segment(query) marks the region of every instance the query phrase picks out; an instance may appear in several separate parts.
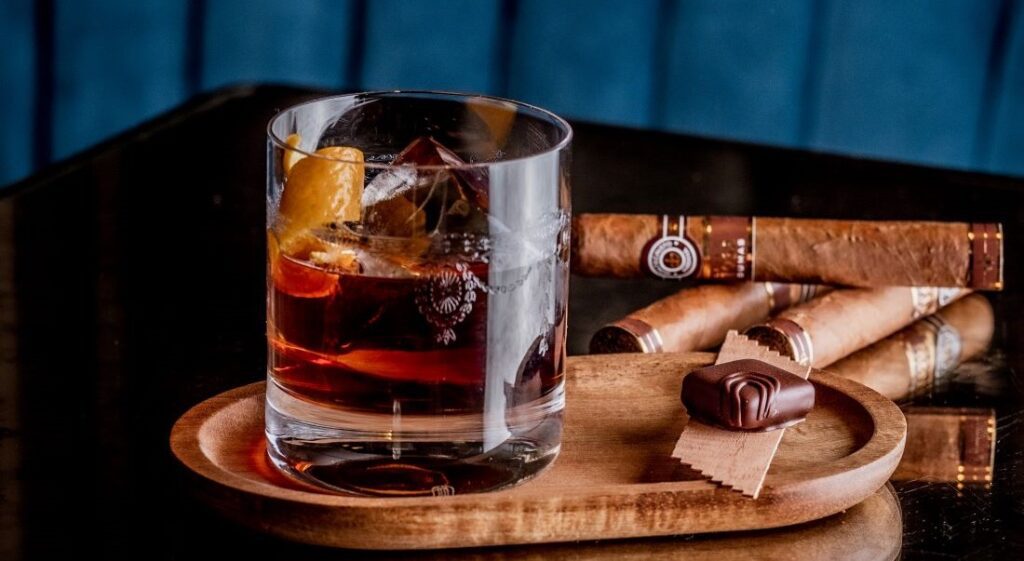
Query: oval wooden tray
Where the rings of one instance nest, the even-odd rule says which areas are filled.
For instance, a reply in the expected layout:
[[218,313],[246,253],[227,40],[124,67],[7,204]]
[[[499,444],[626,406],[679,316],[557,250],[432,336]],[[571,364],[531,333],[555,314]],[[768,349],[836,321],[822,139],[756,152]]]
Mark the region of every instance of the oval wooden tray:
[[[850,561],[892,561],[900,557],[903,533],[903,520],[899,501],[891,485],[887,484],[865,500],[839,514],[820,520],[781,529],[745,531],[695,536],[654,537],[642,539],[593,541],[481,549],[418,551],[412,557],[408,551],[380,552],[345,552],[343,559],[385,561],[539,561],[557,560],[578,561],[780,561],[807,560]],[[286,556],[291,552],[301,559],[337,559],[337,551],[271,548],[270,557],[275,554]]]
[[904,416],[892,402],[862,385],[819,371],[810,376],[817,389],[817,405],[804,423],[787,429],[759,499],[754,500],[700,479],[669,456],[686,421],[678,397],[682,373],[713,362],[712,353],[583,356],[568,359],[566,421],[562,452],[553,467],[533,481],[501,492],[446,497],[372,498],[327,493],[297,482],[279,473],[266,459],[263,430],[263,382],[225,392],[194,407],[179,419],[171,432],[171,447],[176,457],[196,475],[198,497],[231,519],[281,537],[314,544],[363,549],[424,549],[735,531],[787,526],[828,516],[861,502],[883,486],[901,458],[906,432]]

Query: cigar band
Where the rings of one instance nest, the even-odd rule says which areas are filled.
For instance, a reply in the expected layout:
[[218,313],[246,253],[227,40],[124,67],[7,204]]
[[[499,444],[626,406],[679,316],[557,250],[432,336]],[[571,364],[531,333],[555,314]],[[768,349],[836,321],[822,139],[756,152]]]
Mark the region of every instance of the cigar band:
[[773,314],[788,308],[796,304],[806,302],[813,298],[818,291],[818,285],[800,284],[793,284],[766,282],[764,285],[766,290],[770,312]]
[[753,218],[729,216],[706,216],[699,219],[701,246],[701,254],[704,258],[700,278],[720,280],[745,280],[753,278],[752,260],[753,256]]
[[793,360],[802,365],[811,365],[813,362],[813,343],[809,333],[799,324],[791,320],[784,318],[776,318],[768,321],[765,325],[773,329],[780,334],[786,339],[787,353]]
[[789,339],[792,352],[792,358],[801,365],[810,365],[813,361],[813,344],[809,333],[799,324],[791,320],[783,318],[777,318],[770,321],[769,324],[784,334]]
[[932,315],[919,322],[904,332],[902,338],[910,372],[909,393],[912,396],[943,382],[959,363],[962,351],[962,339],[960,333],[939,315]]
[[1002,254],[1003,236],[1001,224],[987,223],[971,223],[968,232],[968,239],[970,243],[970,256],[966,282],[966,286],[975,288],[1001,290],[1003,286],[1003,259]]
[[694,242],[686,236],[686,216],[680,215],[672,220],[668,215],[662,215],[661,220],[661,234],[646,243],[642,253],[641,269],[655,277],[665,279],[683,279],[693,276],[699,269],[701,259],[700,254]]
[[785,285],[769,282],[763,283],[765,289],[770,313],[774,313],[789,306],[790,304],[789,291],[783,288]]
[[994,410],[971,410],[966,408],[959,411],[960,428],[959,441],[960,455],[958,469],[958,481],[991,483],[993,465],[994,467],[996,421]]
[[636,341],[643,353],[658,353],[663,352],[663,340],[658,330],[646,322],[631,317],[627,317],[613,323],[612,325],[626,331],[636,338]]
[[752,278],[752,219],[745,217],[713,216],[691,218],[681,215],[673,217],[664,214],[661,218],[661,233],[646,243],[641,254],[641,270],[654,277],[675,280],[693,277],[718,280],[746,280]]
[[961,423],[961,432],[959,432],[959,446],[961,453],[957,470],[962,477],[956,479],[971,482],[992,482],[992,468],[995,463],[995,413],[992,408],[987,411],[975,409],[962,408],[958,416]]
[[947,305],[965,292],[964,289],[953,287],[949,288],[931,287],[910,287],[912,306],[911,319],[918,319],[933,314],[943,307]]

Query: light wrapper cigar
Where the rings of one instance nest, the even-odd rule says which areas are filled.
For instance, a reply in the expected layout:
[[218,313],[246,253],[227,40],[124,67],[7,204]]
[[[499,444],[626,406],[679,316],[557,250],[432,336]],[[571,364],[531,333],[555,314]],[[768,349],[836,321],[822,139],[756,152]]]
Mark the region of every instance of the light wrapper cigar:
[[740,330],[765,320],[772,315],[793,305],[804,302],[831,289],[825,286],[778,283],[737,283],[725,285],[706,285],[684,289],[603,327],[596,332],[590,342],[590,353],[657,352],[680,352],[709,349],[722,343],[730,329]]
[[996,418],[994,409],[973,408],[923,407],[916,406],[903,408],[907,423],[907,438],[904,453],[900,463],[891,478],[896,481],[915,481],[955,483],[959,486],[965,484],[991,484],[994,469],[996,434]]
[[573,220],[573,273],[585,276],[629,278],[646,276],[674,280],[690,278],[724,281],[750,280],[868,287],[883,286],[933,286],[966,287],[982,290],[1002,290],[1002,228],[1001,224],[906,221],[856,221],[757,217],[605,214],[580,214]]
[[915,321],[931,314],[967,294],[969,290],[957,288],[917,287],[886,287],[871,289],[844,289],[835,291],[784,311],[765,323],[751,327],[745,333],[748,337],[802,364],[821,368],[886,337]]
[[946,382],[951,372],[961,363],[983,353],[990,344],[994,329],[994,317],[992,307],[984,296],[974,294],[954,303],[934,314],[916,322],[903,330],[839,361],[825,369],[868,386],[895,401],[911,398]]

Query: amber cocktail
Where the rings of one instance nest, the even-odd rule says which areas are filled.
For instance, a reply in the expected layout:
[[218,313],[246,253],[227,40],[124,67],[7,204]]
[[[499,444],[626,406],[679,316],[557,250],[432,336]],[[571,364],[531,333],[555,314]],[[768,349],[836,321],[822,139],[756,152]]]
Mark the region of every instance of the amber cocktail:
[[528,479],[550,464],[558,453],[562,423],[569,217],[567,162],[571,131],[563,120],[539,109],[496,98],[431,93],[380,93],[335,97],[286,109],[270,123],[268,186],[268,349],[267,434],[269,454],[278,466],[299,478],[338,490],[375,495],[447,495],[496,489]]

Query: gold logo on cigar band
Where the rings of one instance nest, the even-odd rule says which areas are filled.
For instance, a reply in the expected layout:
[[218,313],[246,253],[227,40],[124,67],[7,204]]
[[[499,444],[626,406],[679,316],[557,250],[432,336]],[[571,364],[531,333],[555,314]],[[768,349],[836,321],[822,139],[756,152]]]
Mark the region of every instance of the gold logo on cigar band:
[[643,255],[642,264],[644,269],[650,274],[656,277],[666,279],[680,279],[690,277],[700,268],[700,256],[694,243],[685,236],[686,216],[679,216],[677,221],[671,222],[668,216],[662,216],[662,231],[660,236],[653,239],[646,245]]

